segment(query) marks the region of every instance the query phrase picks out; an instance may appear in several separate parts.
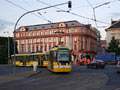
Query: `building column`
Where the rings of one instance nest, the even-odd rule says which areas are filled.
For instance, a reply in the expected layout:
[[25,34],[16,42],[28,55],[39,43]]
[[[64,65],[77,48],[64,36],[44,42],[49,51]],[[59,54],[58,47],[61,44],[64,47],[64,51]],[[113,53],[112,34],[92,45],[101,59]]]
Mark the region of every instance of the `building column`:
[[26,40],[26,52],[28,52],[28,40]]
[[45,42],[43,37],[43,54],[45,51]]

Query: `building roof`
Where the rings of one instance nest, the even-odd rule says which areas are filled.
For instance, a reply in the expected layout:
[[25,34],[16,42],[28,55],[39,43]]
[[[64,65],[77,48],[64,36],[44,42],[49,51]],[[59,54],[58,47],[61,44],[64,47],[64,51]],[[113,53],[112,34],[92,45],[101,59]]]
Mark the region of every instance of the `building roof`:
[[28,30],[37,30],[50,29],[57,28],[59,23],[65,23],[66,25],[66,27],[77,26],[83,26],[85,25],[75,20],[72,21],[66,21],[53,23],[43,24],[34,25],[24,26],[28,32]]
[[117,21],[116,21],[108,28],[106,29],[111,29],[120,28],[120,20],[119,20]]

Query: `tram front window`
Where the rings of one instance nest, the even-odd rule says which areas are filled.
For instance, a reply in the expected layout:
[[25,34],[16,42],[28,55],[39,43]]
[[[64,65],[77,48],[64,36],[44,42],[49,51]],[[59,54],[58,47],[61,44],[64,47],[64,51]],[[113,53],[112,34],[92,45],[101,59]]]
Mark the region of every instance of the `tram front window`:
[[66,51],[58,51],[58,59],[57,57],[58,61],[70,61],[70,52],[65,50]]

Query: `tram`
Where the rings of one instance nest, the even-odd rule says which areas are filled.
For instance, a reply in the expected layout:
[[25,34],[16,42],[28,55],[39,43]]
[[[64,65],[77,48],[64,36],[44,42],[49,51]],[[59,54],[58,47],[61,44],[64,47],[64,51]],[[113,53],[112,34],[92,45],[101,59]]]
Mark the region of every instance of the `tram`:
[[[49,55],[48,53],[32,53],[30,54],[16,54],[15,57],[16,55],[15,65],[18,66],[33,66],[34,63],[37,63],[39,67],[40,66],[47,67],[48,63]],[[11,55],[11,58],[9,62],[12,67],[14,64],[14,55]]]
[[72,67],[71,54],[71,50],[69,48],[65,47],[61,47],[57,46],[59,47],[53,47],[50,51],[50,53],[48,63],[48,70],[54,72],[71,72],[72,71]]

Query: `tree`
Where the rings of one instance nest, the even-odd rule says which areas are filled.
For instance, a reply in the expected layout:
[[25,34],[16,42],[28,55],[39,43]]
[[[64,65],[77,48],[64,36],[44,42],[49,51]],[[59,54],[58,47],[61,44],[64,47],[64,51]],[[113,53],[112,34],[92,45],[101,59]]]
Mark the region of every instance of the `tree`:
[[[7,64],[8,62],[8,37],[0,37],[0,64]],[[14,44],[13,39],[12,37],[9,38],[10,42],[10,54],[11,56],[14,52],[14,46],[13,48]],[[17,52],[17,47],[16,49],[16,54]]]
[[115,55],[120,55],[120,49],[119,44],[120,46],[119,40],[115,39],[114,35],[111,40],[107,49],[105,49],[105,52],[115,52],[117,54]]

